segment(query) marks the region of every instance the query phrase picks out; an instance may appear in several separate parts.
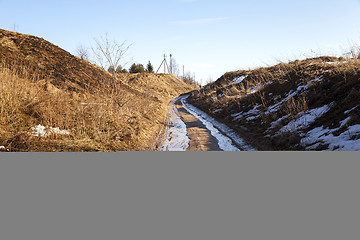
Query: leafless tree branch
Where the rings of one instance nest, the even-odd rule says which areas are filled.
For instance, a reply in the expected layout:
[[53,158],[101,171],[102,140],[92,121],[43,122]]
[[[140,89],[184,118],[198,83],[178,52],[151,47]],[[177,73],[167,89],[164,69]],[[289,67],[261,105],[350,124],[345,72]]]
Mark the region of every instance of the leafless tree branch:
[[[125,55],[129,48],[130,48],[131,44],[129,46],[125,41],[121,43],[120,43],[115,40],[110,40],[108,36],[108,34],[107,33],[104,37],[100,37],[100,39],[94,38],[95,43],[95,47],[92,47],[92,51],[96,59],[95,60],[98,65],[105,69],[112,67],[113,69],[117,69],[120,64],[124,59]],[[114,73],[114,77],[116,80],[116,77]]]
[[77,48],[77,56],[81,58],[82,59],[87,60],[85,61],[90,61],[90,57],[88,48],[82,45],[79,45]]

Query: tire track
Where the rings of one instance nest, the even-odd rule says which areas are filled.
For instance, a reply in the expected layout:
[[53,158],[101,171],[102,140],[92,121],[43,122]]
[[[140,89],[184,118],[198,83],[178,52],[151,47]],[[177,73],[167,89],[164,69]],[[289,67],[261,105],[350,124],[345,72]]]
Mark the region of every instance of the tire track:
[[[187,102],[186,100],[189,95],[185,95],[177,98],[172,101],[169,106],[170,116],[169,121],[170,123],[166,140],[161,148],[164,151],[241,151],[257,151],[254,147],[248,144],[235,132],[224,124],[219,122],[204,112]],[[179,146],[179,143],[184,143],[184,139],[190,139],[186,144],[181,144],[182,148],[174,148],[170,146]],[[173,134],[177,132],[182,134]]]

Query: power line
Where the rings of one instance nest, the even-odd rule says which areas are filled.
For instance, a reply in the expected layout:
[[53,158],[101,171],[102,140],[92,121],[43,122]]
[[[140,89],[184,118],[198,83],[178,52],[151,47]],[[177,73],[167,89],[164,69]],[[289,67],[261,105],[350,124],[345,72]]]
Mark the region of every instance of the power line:
[[[156,72],[157,74],[160,69],[163,64],[164,66],[164,73],[166,73],[166,69],[167,69],[169,74],[170,72],[170,70],[166,60],[166,55],[164,54],[163,56],[164,58],[157,71]],[[171,56],[170,54],[170,60],[171,58],[172,54]]]

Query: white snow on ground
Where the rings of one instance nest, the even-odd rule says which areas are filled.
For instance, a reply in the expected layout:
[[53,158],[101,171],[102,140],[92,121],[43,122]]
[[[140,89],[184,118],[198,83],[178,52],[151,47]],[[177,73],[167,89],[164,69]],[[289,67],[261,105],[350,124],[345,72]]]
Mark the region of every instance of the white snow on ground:
[[262,85],[257,85],[257,86],[250,88],[250,94],[253,94],[260,90],[260,86]]
[[351,118],[351,116],[340,122],[341,125],[340,125],[339,129],[345,125],[347,124],[347,123]]
[[268,110],[264,113],[268,115],[269,114],[272,112],[277,111],[279,110],[281,105],[285,102],[289,100],[293,97],[297,95],[302,91],[303,91],[307,90],[310,86],[312,82],[314,82],[321,81],[323,76],[318,77],[310,81],[305,85],[302,85],[300,84],[297,89],[293,92],[293,90],[290,90],[286,98],[285,98],[279,102],[273,105],[268,107]]
[[[299,84],[298,88],[294,91],[290,90],[285,98],[279,102],[273,105],[268,107],[266,112],[264,113],[268,115],[272,112],[275,112],[279,110],[282,104],[289,100],[293,97],[297,95],[302,91],[304,91],[309,88],[310,85],[314,82],[321,81],[323,76],[314,79],[310,81],[305,85],[303,85]],[[250,121],[255,119],[259,117],[261,112],[258,109],[257,111],[255,106],[255,109],[251,109],[250,111],[246,112],[242,112],[230,115],[234,118],[233,121],[235,121],[246,116],[247,116],[247,121]],[[273,81],[270,81],[264,84],[259,84],[249,89],[250,91],[251,92],[247,94],[252,94],[262,89],[267,85],[273,83]],[[275,99],[276,99],[280,98],[279,97],[278,95]],[[251,116],[249,118],[249,115],[253,115]]]
[[[233,121],[235,121],[246,116],[247,116],[247,121],[253,120],[259,117],[261,113],[262,112],[256,109],[262,105],[258,105],[246,112],[242,112],[230,115],[234,118]],[[251,115],[253,116],[250,116]]]
[[0,151],[3,151],[10,152],[10,150],[6,148],[4,147],[6,146],[0,146]]
[[272,129],[276,127],[280,126],[281,122],[290,116],[288,115],[286,115],[282,117],[277,120],[272,122],[271,125],[266,131],[267,132]]
[[256,93],[257,92],[263,89],[264,89],[264,87],[273,83],[273,81],[268,81],[270,82],[266,82],[265,84],[260,83],[253,87],[252,87],[248,90],[250,90],[249,94],[248,92],[247,95]]
[[163,144],[160,148],[160,151],[186,151],[186,150],[189,146],[189,142],[190,140],[187,135],[186,126],[179,116],[175,103],[176,102],[178,98],[176,98],[170,102],[169,109],[169,127],[167,131],[167,134],[166,139]]
[[[231,129],[224,124],[220,123],[210,116],[204,112],[192,105],[186,102],[186,98],[189,96],[184,96],[186,97],[182,97],[181,101],[185,109],[190,113],[196,117],[204,124],[214,137],[218,140],[218,144],[220,148],[224,151],[240,151],[240,149],[233,145],[232,140],[238,144],[243,149],[246,151],[258,151],[254,148],[245,143],[246,142]],[[224,133],[228,136],[226,136],[220,132]],[[220,128],[221,132],[218,130]]]
[[[322,75],[318,77],[310,81],[310,82],[314,82],[321,81],[323,79],[323,75]],[[308,85],[309,85],[309,84],[308,83]]]
[[247,120],[248,122],[256,119],[260,117],[260,115],[254,115],[256,116],[251,116],[246,118],[246,122]]
[[244,112],[240,112],[240,113],[231,114],[231,117],[235,118],[232,120],[234,121],[243,117],[244,116]]
[[[348,127],[348,131],[345,131],[338,136],[334,136],[332,133],[336,131],[340,128],[334,129],[324,128],[324,126],[313,129],[307,133],[306,137],[301,140],[302,146],[307,146],[306,148],[307,150],[316,149],[321,143],[325,144],[329,144],[328,151],[360,151],[360,139],[355,140],[351,140],[351,137],[360,133],[360,124]],[[345,120],[341,122],[344,124]]]
[[46,137],[52,134],[69,135],[70,133],[69,131],[65,130],[60,130],[59,128],[55,128],[49,127],[51,128],[46,128],[46,127],[39,124],[40,125],[34,126],[36,127],[31,127],[32,133],[33,136],[40,137]]
[[295,118],[295,119],[291,121],[286,125],[281,128],[277,133],[276,135],[296,129],[295,130],[302,128],[306,128],[307,127],[317,119],[330,110],[332,104],[328,104],[330,105],[325,105],[321,107],[298,113]]
[[338,61],[336,62],[326,62],[326,64],[335,65],[345,64],[349,62],[347,61]]
[[346,114],[350,113],[351,112],[357,108],[359,106],[360,106],[360,105],[356,105],[358,106],[356,106],[351,109],[344,112]]
[[230,83],[231,84],[235,84],[240,83],[249,75],[245,75],[243,76],[237,77],[233,79]]

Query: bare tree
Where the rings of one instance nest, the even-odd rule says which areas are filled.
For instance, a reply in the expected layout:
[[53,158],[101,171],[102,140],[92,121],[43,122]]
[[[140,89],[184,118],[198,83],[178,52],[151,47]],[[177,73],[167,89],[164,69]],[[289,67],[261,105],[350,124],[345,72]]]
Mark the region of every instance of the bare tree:
[[172,56],[170,65],[171,73],[172,74],[176,76],[179,76],[180,74],[180,70],[178,65],[175,59],[175,57],[174,59]]
[[200,85],[196,82],[195,77],[195,73],[191,74],[192,73],[188,72],[184,75],[186,76],[183,76],[182,80],[187,83],[192,84]]
[[[116,69],[120,66],[120,62],[124,60],[125,55],[131,45],[127,45],[125,41],[121,43],[120,43],[115,40],[110,40],[107,34],[103,37],[100,37],[100,39],[94,39],[95,43],[95,47],[92,47],[92,51],[96,59],[96,63],[101,67],[107,70],[110,66],[114,69]],[[113,76],[115,80],[116,78],[115,70]]]
[[79,45],[78,46],[76,52],[77,50],[77,56],[81,58],[82,59],[87,60],[85,61],[90,61],[90,56],[88,48],[84,46],[81,44]]

